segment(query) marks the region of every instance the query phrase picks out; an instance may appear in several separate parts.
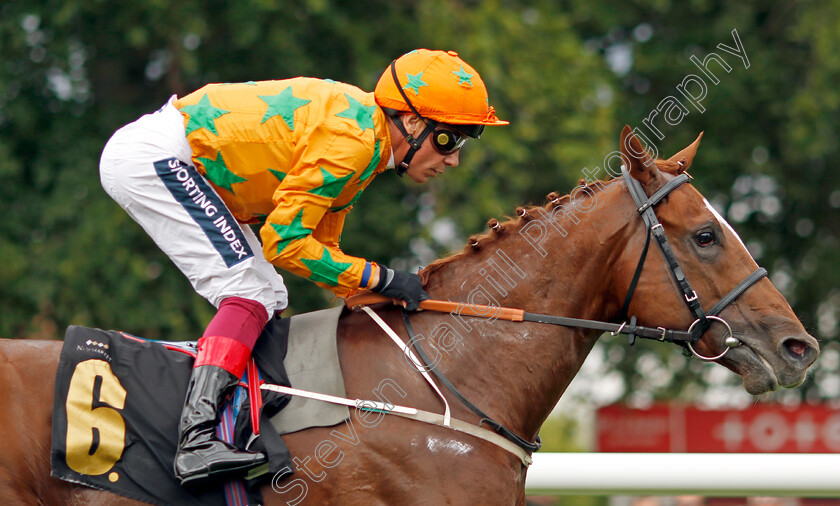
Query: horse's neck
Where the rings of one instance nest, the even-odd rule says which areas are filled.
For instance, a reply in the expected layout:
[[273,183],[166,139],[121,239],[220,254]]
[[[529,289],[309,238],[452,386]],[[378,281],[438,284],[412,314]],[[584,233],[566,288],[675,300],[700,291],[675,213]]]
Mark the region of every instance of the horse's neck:
[[[482,239],[478,249],[446,263],[430,276],[428,287],[432,298],[495,306],[519,308],[531,313],[544,313],[577,318],[603,320],[616,307],[607,291],[610,278],[610,267],[616,260],[616,243],[622,239],[621,228],[605,216],[615,194],[597,201],[601,209],[579,217],[578,224],[568,219],[556,222],[568,233],[564,236],[546,222],[551,234],[541,245],[541,249],[527,240],[521,227],[509,227],[498,237]],[[533,436],[579,369],[597,338],[597,333],[537,323],[519,323],[445,315],[438,322],[453,321],[450,330],[462,338],[456,347],[441,355],[440,368],[467,397],[478,401],[487,413],[527,437]]]

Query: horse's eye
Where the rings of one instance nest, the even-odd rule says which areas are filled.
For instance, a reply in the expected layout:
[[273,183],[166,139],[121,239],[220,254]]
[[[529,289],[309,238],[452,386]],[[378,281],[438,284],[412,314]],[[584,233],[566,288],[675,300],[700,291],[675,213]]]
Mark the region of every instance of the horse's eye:
[[702,247],[706,247],[710,246],[715,243],[715,234],[710,231],[700,231],[696,236],[696,240],[698,245]]

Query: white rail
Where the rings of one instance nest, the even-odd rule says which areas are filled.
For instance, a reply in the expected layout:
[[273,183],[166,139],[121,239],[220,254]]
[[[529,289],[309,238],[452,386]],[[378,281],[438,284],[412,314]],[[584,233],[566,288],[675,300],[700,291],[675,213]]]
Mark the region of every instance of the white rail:
[[563,495],[697,495],[735,497],[758,496],[840,497],[840,454],[767,454],[657,453],[536,453],[527,475],[526,490],[528,494],[545,493]]

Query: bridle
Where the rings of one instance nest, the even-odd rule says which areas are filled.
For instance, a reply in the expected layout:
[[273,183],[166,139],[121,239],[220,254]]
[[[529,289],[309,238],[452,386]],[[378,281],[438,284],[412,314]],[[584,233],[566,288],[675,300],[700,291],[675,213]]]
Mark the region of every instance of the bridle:
[[[654,236],[674,279],[682,293],[684,302],[695,319],[686,332],[688,339],[684,340],[675,333],[672,342],[682,343],[691,354],[703,361],[712,361],[722,358],[730,349],[741,344],[733,335],[732,329],[726,321],[719,317],[720,312],[734,301],[748,289],[767,275],[767,271],[760,267],[741,282],[719,301],[706,313],[703,309],[698,297],[688,281],[668,241],[662,225],[655,214],[654,207],[674,190],[691,179],[687,173],[680,174],[667,182],[648,199],[640,182],[633,178],[627,170],[622,168],[623,177],[646,227],[646,241],[623,304],[620,315],[626,323],[627,312],[638,282],[647,253],[651,237]],[[696,352],[693,346],[711,325],[711,320],[718,321],[726,327],[728,334],[724,341],[726,347],[719,355],[710,357],[703,356]],[[664,338],[666,329],[662,329]],[[631,323],[636,322],[633,316]],[[633,340],[631,333],[631,345]]]
[[[624,300],[621,313],[622,324],[526,312],[520,309],[490,306],[466,305],[447,301],[425,300],[420,302],[420,309],[470,316],[525,322],[534,322],[610,332],[614,336],[621,334],[627,335],[631,346],[637,337],[681,344],[690,354],[703,361],[713,361],[721,358],[732,348],[742,343],[734,337],[730,325],[718,315],[747,290],[767,275],[767,270],[759,267],[716,303],[708,312],[704,312],[698,296],[689,283],[669,243],[663,227],[654,211],[655,206],[673,191],[691,179],[689,175],[683,172],[667,182],[648,199],[641,184],[622,168],[622,173],[628,189],[645,224],[646,234],[645,244]],[[682,298],[695,320],[685,331],[669,329],[638,326],[636,316],[626,317],[642,271],[653,235],[682,294]],[[495,421],[464,397],[437,367],[432,362],[421,346],[409,318],[409,313],[403,310],[403,318],[410,341],[427,370],[431,372],[467,407],[481,418],[480,424],[487,424],[503,436],[529,452],[537,451],[541,444],[539,438],[531,442],[512,432],[499,422]],[[726,327],[728,334],[724,339],[725,349],[717,356],[702,356],[693,347],[710,326],[712,321],[720,322]],[[378,295],[372,297],[364,294],[352,297],[345,302],[351,307],[388,300]]]

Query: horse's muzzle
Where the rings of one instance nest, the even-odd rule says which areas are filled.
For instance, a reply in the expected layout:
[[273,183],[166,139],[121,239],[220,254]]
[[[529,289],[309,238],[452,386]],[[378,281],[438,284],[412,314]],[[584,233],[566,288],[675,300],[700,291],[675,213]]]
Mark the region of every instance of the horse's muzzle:
[[[794,337],[788,337],[783,339],[778,349],[778,354],[795,369],[802,371],[811,366],[816,360],[819,355],[819,345],[816,339],[806,333],[805,335]],[[783,386],[786,386],[784,381],[781,381]],[[780,376],[779,380],[784,380]]]

